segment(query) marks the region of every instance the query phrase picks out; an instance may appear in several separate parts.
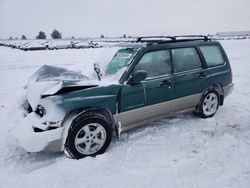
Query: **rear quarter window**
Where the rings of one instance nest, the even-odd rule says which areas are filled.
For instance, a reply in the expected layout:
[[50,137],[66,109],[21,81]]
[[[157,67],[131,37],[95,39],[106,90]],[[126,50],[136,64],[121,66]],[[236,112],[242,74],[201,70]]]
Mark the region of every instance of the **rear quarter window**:
[[200,49],[205,59],[207,66],[210,67],[222,65],[225,63],[225,60],[223,56],[219,47],[214,45],[215,46],[200,46]]

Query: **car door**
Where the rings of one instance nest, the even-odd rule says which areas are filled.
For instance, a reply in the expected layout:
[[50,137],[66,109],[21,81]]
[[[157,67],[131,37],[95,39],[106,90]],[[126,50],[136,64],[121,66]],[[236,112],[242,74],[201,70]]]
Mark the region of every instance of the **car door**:
[[173,80],[174,84],[174,98],[179,100],[176,100],[176,110],[189,107],[194,106],[198,104],[201,96],[201,94],[203,91],[203,84],[207,74],[206,70],[204,68],[199,55],[195,47],[186,47],[184,48],[180,48],[172,49],[171,51],[173,63],[173,70],[174,76]]
[[147,78],[143,81],[135,85],[131,85],[127,84],[123,86],[121,93],[120,106],[121,115],[123,115],[123,125],[134,123],[145,120],[150,119],[165,113],[164,108],[166,108],[166,102],[173,99],[173,81],[171,59],[170,50],[163,49],[163,50],[150,51],[145,53],[134,68],[131,75],[135,74],[135,72],[143,70],[147,73]]

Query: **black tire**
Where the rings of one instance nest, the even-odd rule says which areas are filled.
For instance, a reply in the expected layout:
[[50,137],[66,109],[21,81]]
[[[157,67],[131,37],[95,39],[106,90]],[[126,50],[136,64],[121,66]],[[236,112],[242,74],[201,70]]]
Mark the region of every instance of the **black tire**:
[[212,90],[207,91],[202,97],[200,102],[195,113],[197,115],[201,117],[202,118],[209,118],[213,116],[214,116],[218,109],[220,102],[220,98],[219,93],[214,89],[210,89]]
[[[112,128],[110,124],[110,122],[104,115],[97,113],[88,113],[79,116],[74,119],[68,131],[68,134],[65,142],[64,153],[68,156],[72,158],[77,159],[83,158],[89,156],[96,156],[96,155],[104,153],[110,144],[112,139]],[[87,128],[88,125],[88,129],[93,128],[97,125],[100,127],[103,132],[101,134],[105,134],[105,141],[103,138],[103,145],[100,145],[100,147],[93,141],[94,137],[89,138],[91,140],[85,140],[84,143],[83,143],[76,145],[76,140],[79,139],[86,139],[88,134],[90,136],[91,130],[87,135],[83,129]],[[89,147],[91,148],[93,146],[98,148],[98,150],[97,150],[92,153],[86,153],[85,150],[87,146],[88,145],[93,145]],[[96,139],[101,140],[98,137],[97,133],[96,135]],[[84,136],[79,138],[79,135]],[[95,130],[94,128],[93,132],[93,134]],[[98,133],[99,135],[100,136],[100,133]],[[89,141],[88,143],[86,142]]]

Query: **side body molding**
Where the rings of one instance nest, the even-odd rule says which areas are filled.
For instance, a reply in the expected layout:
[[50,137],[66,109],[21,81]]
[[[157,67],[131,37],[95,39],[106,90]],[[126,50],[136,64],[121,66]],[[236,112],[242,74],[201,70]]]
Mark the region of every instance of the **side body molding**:
[[179,111],[185,109],[190,108],[194,109],[201,99],[202,93],[198,93],[200,94],[196,94],[176,99],[165,102],[144,107],[124,112],[120,113],[114,115],[116,122],[120,122],[122,126],[122,132],[124,132],[139,126],[145,124],[145,122],[163,117],[167,115],[172,112]]

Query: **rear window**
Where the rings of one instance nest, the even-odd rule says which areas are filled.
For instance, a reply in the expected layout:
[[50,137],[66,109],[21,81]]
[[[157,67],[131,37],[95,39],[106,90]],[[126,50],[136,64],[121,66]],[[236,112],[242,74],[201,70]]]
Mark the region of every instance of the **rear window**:
[[183,48],[173,49],[171,50],[172,54],[172,55],[174,70],[175,73],[187,71],[197,69],[202,68],[202,65],[199,57],[197,52],[195,48],[191,47],[187,48]]
[[225,63],[224,57],[223,56],[218,46],[200,46],[201,51],[204,57],[208,67],[211,67],[221,65]]

